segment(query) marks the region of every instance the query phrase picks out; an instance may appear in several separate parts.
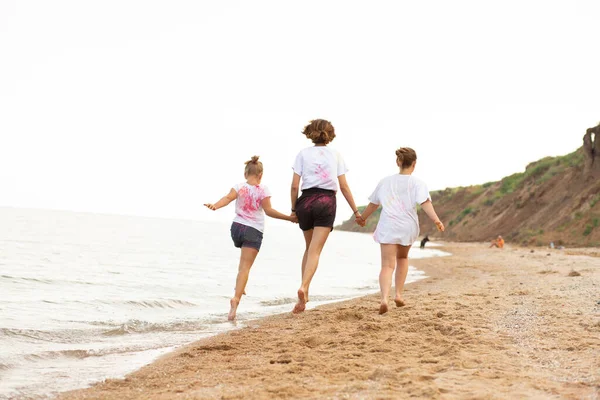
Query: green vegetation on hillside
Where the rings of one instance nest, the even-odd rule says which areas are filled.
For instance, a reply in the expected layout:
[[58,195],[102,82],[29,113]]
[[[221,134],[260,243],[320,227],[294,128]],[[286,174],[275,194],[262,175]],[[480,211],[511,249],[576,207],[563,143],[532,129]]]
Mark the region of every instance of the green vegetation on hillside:
[[[486,197],[482,204],[485,206],[492,206],[495,202],[518,189],[522,188],[525,183],[531,183],[535,185],[541,185],[553,177],[562,173],[569,168],[582,166],[584,162],[584,156],[580,149],[564,156],[552,157],[546,157],[538,161],[529,164],[524,172],[513,174],[504,178],[498,182],[488,182],[481,185],[475,185],[468,187],[464,187],[450,188],[439,191],[432,192],[432,196],[438,196],[451,197],[455,194],[466,191],[468,196],[472,197],[476,197],[487,191]],[[459,216],[459,220],[453,222],[457,223],[461,221],[465,215]],[[494,191],[487,190],[493,187]]]
[[542,184],[552,177],[564,172],[566,168],[583,166],[584,158],[582,151],[576,151],[565,156],[553,157],[546,157],[536,162],[529,164],[526,168],[525,172],[511,175],[501,180],[500,194],[506,194],[511,193],[526,181],[533,179],[536,184]]

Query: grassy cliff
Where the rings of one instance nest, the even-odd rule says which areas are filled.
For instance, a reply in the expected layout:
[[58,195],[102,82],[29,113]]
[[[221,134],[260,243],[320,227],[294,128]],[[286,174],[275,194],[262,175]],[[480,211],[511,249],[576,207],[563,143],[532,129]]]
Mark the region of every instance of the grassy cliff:
[[[432,200],[437,212],[447,229],[445,233],[439,235],[429,219],[419,210],[419,217],[422,235],[441,236],[445,239],[459,241],[488,241],[500,234],[509,242],[527,245],[547,245],[552,241],[556,244],[583,246],[600,246],[600,180],[585,172],[584,164],[586,160],[583,147],[570,154],[558,157],[547,157],[529,164],[524,172],[508,176],[499,181],[474,186],[453,188],[432,192]],[[361,228],[353,223],[353,218],[343,223],[338,229],[363,232],[373,232],[379,217],[379,210],[369,219],[367,227]]]

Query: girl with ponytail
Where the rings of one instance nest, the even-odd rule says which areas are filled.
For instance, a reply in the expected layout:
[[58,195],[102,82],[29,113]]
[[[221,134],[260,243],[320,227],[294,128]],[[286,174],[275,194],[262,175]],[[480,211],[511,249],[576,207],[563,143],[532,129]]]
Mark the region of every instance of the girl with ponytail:
[[296,223],[298,219],[294,216],[288,216],[273,209],[270,200],[271,195],[269,190],[265,185],[261,185],[263,173],[263,165],[258,156],[254,156],[246,163],[244,175],[246,182],[240,183],[233,186],[229,193],[214,204],[208,203],[204,205],[213,211],[226,206],[235,200],[236,214],[230,230],[234,246],[241,249],[240,259],[234,297],[230,301],[230,309],[227,320],[235,320],[236,312],[248,280],[250,270],[260,249],[262,243],[264,227],[264,213],[273,218],[286,220]]
[[388,310],[388,298],[391,290],[392,276],[395,269],[395,303],[398,308],[405,305],[402,295],[404,285],[408,270],[408,251],[419,235],[419,225],[416,207],[418,203],[426,214],[436,225],[439,231],[444,231],[444,226],[438,217],[433,207],[427,186],[424,182],[412,175],[416,165],[417,156],[415,150],[406,147],[396,150],[396,162],[400,172],[381,180],[369,199],[370,203],[363,212],[362,217],[355,220],[359,225],[364,226],[370,215],[381,205],[382,211],[374,236],[375,241],[380,243],[382,264],[379,279],[381,294],[379,313],[384,315]]
[[[349,186],[346,180],[347,167],[340,153],[326,146],[336,137],[334,128],[330,121],[321,119],[311,120],[302,133],[313,142],[314,146],[304,149],[297,155],[293,168],[294,173],[291,188],[291,209],[292,215],[297,216],[299,225],[303,232],[306,246],[302,262],[302,282],[298,293],[298,301],[293,309],[293,313],[299,313],[305,310],[308,299],[309,286],[318,266],[320,255],[329,234],[333,229],[337,209],[336,196],[338,186],[355,215],[360,219],[360,214],[357,209]],[[298,198],[300,188],[303,194]]]

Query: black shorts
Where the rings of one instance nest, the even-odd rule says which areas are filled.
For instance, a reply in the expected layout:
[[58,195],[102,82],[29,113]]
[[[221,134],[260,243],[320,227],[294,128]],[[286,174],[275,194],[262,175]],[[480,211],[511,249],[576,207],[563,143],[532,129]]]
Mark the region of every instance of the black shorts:
[[296,203],[296,214],[298,218],[300,228],[305,231],[318,227],[329,227],[333,230],[336,213],[336,196],[334,191],[330,190],[315,188],[311,188],[302,191],[302,194]]
[[259,250],[261,246],[263,237],[263,233],[256,229],[252,227],[235,222],[233,222],[230,229],[231,233],[231,237],[234,243],[234,246],[238,248],[246,247],[250,247]]

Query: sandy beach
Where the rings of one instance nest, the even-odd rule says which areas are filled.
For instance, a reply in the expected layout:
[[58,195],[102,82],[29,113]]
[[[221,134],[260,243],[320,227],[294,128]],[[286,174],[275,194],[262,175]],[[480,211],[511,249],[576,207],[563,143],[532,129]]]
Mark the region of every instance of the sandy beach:
[[410,261],[412,265],[424,270],[430,278],[406,286],[406,307],[392,307],[388,315],[377,315],[379,301],[376,295],[319,307],[297,316],[288,313],[252,322],[246,327],[188,345],[119,380],[108,380],[90,388],[61,394],[58,399],[233,399],[310,398],[371,399],[426,398],[459,399],[600,399],[600,257],[596,249],[569,250],[513,248],[489,249],[487,244],[463,244],[447,243],[443,249],[453,256]]

